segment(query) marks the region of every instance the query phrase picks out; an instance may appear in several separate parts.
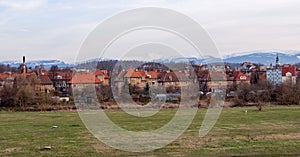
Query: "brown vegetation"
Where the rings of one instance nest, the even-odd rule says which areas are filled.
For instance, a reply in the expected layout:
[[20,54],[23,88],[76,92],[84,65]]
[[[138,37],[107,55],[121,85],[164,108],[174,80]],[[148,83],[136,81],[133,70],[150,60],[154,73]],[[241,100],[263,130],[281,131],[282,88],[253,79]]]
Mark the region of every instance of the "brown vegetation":
[[242,84],[238,85],[235,96],[232,100],[234,102],[234,106],[242,106],[257,105],[260,111],[261,109],[263,104],[270,103],[278,105],[299,105],[300,103],[300,97],[296,96],[300,93],[300,83],[293,85],[289,83],[285,83],[278,85],[274,86],[270,84],[267,82],[261,82],[257,84]]

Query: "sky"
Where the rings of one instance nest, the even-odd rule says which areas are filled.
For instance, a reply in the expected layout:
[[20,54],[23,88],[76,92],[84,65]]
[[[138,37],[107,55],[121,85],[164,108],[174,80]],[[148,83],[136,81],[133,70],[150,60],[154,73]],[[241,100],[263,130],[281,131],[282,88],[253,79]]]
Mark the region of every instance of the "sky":
[[128,0],[124,1],[120,0],[88,0],[84,1],[74,0],[30,0],[18,1],[0,0],[0,61],[9,60],[21,60],[24,54],[29,60],[50,59],[58,59],[67,62],[73,62],[82,43],[90,32],[99,24],[106,19],[121,12],[132,9],[142,7],[161,7],[175,10],[188,16],[197,21],[208,33],[216,45],[222,55],[259,50],[300,50],[300,1],[296,0],[189,0],[181,1],[171,0]]

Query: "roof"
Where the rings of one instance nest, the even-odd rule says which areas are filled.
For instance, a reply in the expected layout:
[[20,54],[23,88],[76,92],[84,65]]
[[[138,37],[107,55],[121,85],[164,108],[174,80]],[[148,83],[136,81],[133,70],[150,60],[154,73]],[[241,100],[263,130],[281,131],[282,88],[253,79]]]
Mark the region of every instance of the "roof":
[[152,79],[158,79],[158,78],[161,73],[159,72],[146,72],[147,77],[151,78]]
[[123,81],[123,79],[126,73],[127,72],[122,70],[117,76],[116,75],[115,81]]
[[102,70],[97,70],[95,73],[96,76],[101,75],[105,76],[104,77],[104,79],[109,79],[109,76]]
[[209,72],[208,77],[209,77],[208,80],[221,81],[227,81],[227,78],[226,73],[222,72]]
[[163,73],[159,81],[162,82],[179,82],[180,80],[183,81],[181,80],[186,80],[187,78],[184,73],[180,72],[167,72]]
[[9,78],[9,74],[4,73],[0,73],[0,80],[5,80],[8,76]]
[[162,82],[179,82],[179,81],[174,72],[165,72],[167,73],[163,73],[159,81]]
[[124,77],[135,78],[141,78],[145,76],[145,72],[144,72],[140,70],[134,70],[133,68],[129,68],[127,72]]
[[94,74],[86,72],[82,73],[75,73],[72,78],[70,82],[68,83],[75,84],[100,84],[101,82]]
[[70,80],[72,77],[72,72],[58,72],[54,74],[54,73],[49,72],[46,74],[44,75],[48,75],[48,77],[52,80],[53,78],[53,80],[57,79],[66,80]]
[[39,75],[38,77],[40,80],[41,81],[40,84],[45,85],[53,84],[53,83],[47,75]]
[[124,76],[125,77],[131,77],[131,75],[134,71],[134,69],[133,68],[129,68]]
[[141,78],[145,76],[145,73],[144,72],[139,70],[135,70],[131,75],[132,78]]
[[251,79],[244,74],[245,73],[239,72],[234,72],[234,74],[235,80],[240,81],[248,81]]
[[291,76],[296,76],[296,69],[295,65],[290,65],[286,64],[282,66],[282,76],[286,76],[287,73],[291,73]]
[[58,72],[58,75],[62,77],[62,79],[71,79],[72,77],[72,72]]

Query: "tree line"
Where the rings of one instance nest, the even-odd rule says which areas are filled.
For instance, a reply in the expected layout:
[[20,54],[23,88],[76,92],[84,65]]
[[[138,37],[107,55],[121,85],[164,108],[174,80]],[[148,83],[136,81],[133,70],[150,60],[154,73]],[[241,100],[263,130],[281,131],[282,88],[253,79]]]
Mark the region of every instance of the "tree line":
[[300,97],[298,96],[300,93],[300,84],[299,82],[293,85],[291,82],[288,82],[277,85],[273,85],[266,81],[265,81],[254,84],[250,84],[242,83],[237,86],[233,100],[234,106],[245,106],[252,103],[261,104],[269,103],[277,105],[300,105]]

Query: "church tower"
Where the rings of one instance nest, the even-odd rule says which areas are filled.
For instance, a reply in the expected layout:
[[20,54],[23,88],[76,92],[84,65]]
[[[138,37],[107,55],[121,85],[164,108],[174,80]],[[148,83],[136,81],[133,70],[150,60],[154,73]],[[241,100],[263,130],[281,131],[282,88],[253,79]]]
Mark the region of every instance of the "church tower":
[[280,68],[280,63],[279,58],[277,53],[276,62],[276,68]]

